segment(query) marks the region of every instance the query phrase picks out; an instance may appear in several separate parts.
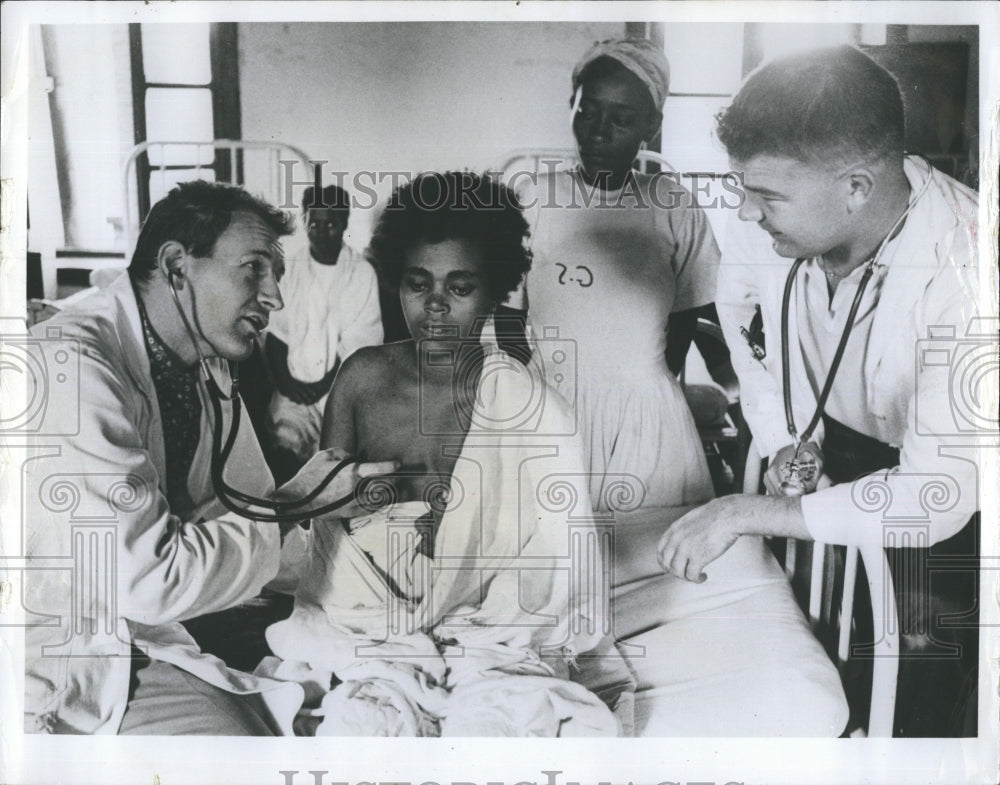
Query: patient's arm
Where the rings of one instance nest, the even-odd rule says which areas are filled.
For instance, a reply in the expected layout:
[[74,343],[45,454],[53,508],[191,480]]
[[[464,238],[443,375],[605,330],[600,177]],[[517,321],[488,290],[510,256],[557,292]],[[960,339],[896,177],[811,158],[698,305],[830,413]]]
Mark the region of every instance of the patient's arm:
[[320,440],[320,449],[338,448],[353,456],[357,452],[356,435],[354,423],[354,406],[358,377],[357,367],[359,362],[353,357],[342,365],[326,402]]

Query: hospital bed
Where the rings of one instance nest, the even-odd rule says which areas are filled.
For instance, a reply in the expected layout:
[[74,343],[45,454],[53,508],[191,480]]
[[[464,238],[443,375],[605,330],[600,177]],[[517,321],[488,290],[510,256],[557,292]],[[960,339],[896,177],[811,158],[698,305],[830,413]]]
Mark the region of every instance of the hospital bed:
[[[201,179],[227,182],[241,186],[272,204],[280,206],[287,202],[285,177],[291,161],[296,180],[306,179],[311,172],[309,156],[290,144],[274,141],[216,139],[209,141],[147,141],[139,143],[129,152],[122,170],[123,202],[125,209],[124,226],[129,254],[134,246],[144,215],[140,215],[139,205],[146,201],[152,205],[177,182]],[[139,172],[144,172],[143,180],[149,189],[143,199],[139,198]]]
[[[898,671],[899,631],[893,583],[884,551],[880,548],[871,549],[799,542],[789,538],[784,545],[784,573],[793,586],[804,576],[806,583],[799,599],[812,631],[836,666],[843,682],[848,680],[852,653],[872,662],[872,683],[867,707],[852,706],[852,722],[845,732],[853,736],[892,737]],[[728,442],[746,456],[745,467],[741,461],[734,467],[735,487],[756,495],[760,486],[762,461],[749,437],[731,418],[721,427],[698,426],[709,458]],[[513,149],[499,161],[495,169],[503,180],[516,188],[517,178],[525,173],[542,173],[575,165],[580,161],[574,149]],[[874,643],[853,642],[855,585],[862,575],[866,581],[873,611],[872,627],[877,633]],[[650,534],[644,547],[654,549],[664,522],[677,516],[650,510],[632,517],[631,525],[645,526],[648,518]],[[640,150],[633,167],[640,172],[677,171],[663,155],[649,150]],[[705,322],[698,327],[710,337],[722,339],[718,326]]]
[[[658,543],[664,531],[693,507],[660,507],[613,512],[614,534],[605,555],[611,569],[612,622],[619,651],[627,660],[632,687],[622,688],[622,664],[605,657],[582,670],[580,681],[603,697],[628,697],[634,731],[641,736],[739,736],[744,737],[837,736],[890,738],[893,734],[900,637],[892,579],[883,549],[852,548],[744,535],[704,569],[708,579],[699,585],[664,573],[656,560]],[[870,599],[874,643],[854,622],[867,620],[855,607],[855,585],[864,573]],[[762,460],[751,447],[743,488],[745,493],[758,493]],[[869,671],[857,664],[871,665],[871,687],[864,683]],[[804,573],[805,592],[795,591]],[[774,552],[784,550],[783,566]]]

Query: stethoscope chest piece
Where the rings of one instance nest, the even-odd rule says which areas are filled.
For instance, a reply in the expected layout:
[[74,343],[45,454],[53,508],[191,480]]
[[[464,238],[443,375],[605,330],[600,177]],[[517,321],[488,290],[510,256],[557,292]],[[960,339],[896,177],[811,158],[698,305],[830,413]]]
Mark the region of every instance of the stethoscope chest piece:
[[779,471],[782,478],[779,488],[780,494],[784,496],[803,496],[816,480],[819,467],[814,456],[809,451],[800,451],[800,455],[784,463]]

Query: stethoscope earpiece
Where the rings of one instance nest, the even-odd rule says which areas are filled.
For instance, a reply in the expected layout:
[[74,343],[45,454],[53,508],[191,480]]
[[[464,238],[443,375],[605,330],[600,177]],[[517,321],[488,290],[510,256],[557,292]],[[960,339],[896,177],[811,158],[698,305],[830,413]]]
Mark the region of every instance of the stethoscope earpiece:
[[[237,490],[228,484],[224,476],[229,457],[234,447],[239,429],[241,408],[238,367],[234,361],[228,362],[231,381],[229,395],[224,394],[215,378],[202,351],[195,329],[184,310],[177,292],[177,278],[183,283],[184,275],[182,271],[167,268],[164,273],[170,288],[170,293],[184,327],[197,354],[202,376],[212,408],[212,426],[211,475],[216,498],[230,511],[257,521],[279,523],[293,522],[324,515],[339,509],[354,499],[354,492],[310,510],[306,507],[318,497],[337,475],[356,460],[349,457],[343,459],[323,478],[313,490],[298,499],[290,501],[279,501],[266,497],[259,497]],[[222,404],[225,400],[231,405],[231,415],[228,435],[223,437],[223,417]],[[193,292],[190,292],[194,309]]]

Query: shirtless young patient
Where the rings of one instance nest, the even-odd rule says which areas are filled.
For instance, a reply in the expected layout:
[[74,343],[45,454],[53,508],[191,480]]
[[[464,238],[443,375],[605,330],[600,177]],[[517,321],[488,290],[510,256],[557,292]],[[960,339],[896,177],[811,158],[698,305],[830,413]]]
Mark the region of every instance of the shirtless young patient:
[[479,337],[488,316],[517,286],[530,265],[530,253],[523,244],[529,230],[513,195],[503,185],[467,172],[423,175],[397,191],[377,224],[368,253],[385,285],[397,291],[411,338],[401,342],[364,348],[352,355],[340,370],[326,406],[321,442],[324,448],[336,445],[361,460],[383,455],[398,461],[401,468],[395,477],[393,502],[426,501],[439,521],[448,497],[449,481],[468,428],[485,355]]
[[[292,616],[268,629],[268,642],[284,668],[319,686],[324,693],[319,705],[317,735],[517,736],[616,735],[622,724],[602,700],[568,676],[578,654],[591,651],[606,633],[599,551],[577,562],[570,542],[596,543],[580,447],[569,405],[535,375],[480,336],[495,307],[518,285],[529,267],[528,226],[512,193],[500,183],[468,173],[425,174],[395,192],[378,223],[368,253],[386,288],[397,291],[411,339],[356,351],[341,367],[326,406],[321,442],[357,457],[381,456],[400,465],[383,493],[373,488],[361,502],[371,514],[312,521],[310,557],[302,572]],[[539,394],[537,416],[529,428],[514,416],[509,404]],[[555,500],[565,494],[587,508],[573,518]]]

